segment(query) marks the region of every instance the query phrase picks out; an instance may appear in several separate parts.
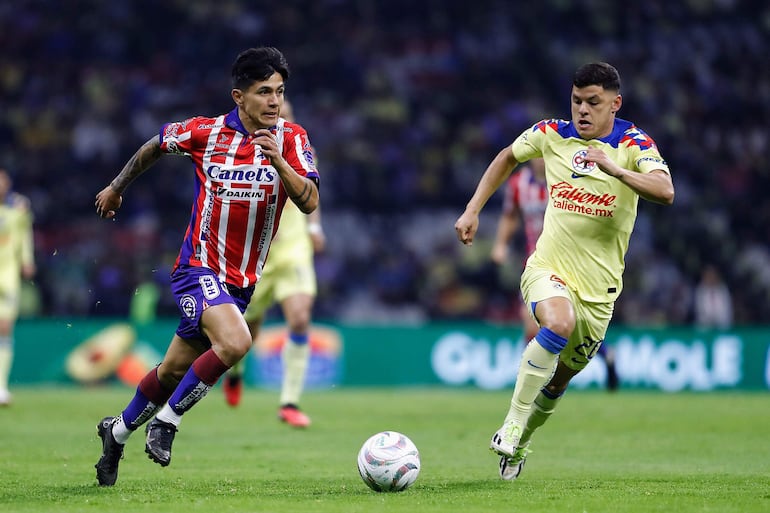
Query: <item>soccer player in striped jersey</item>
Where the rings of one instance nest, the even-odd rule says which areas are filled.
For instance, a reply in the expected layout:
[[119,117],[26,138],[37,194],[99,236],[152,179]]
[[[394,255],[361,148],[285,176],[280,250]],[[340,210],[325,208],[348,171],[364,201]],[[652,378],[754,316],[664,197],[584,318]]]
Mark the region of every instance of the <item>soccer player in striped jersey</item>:
[[519,476],[527,457],[531,436],[551,415],[572,378],[587,365],[602,343],[613,312],[615,302],[622,289],[624,258],[635,222],[639,198],[666,205],[673,203],[674,188],[667,165],[653,140],[632,122],[615,117],[622,104],[619,74],[613,66],[599,61],[580,66],[575,73],[571,92],[571,120],[544,120],[525,131],[509,146],[500,151],[486,169],[464,211],[454,225],[458,238],[465,245],[472,244],[479,222],[479,214],[489,198],[519,163],[540,157],[544,157],[549,199],[542,232],[522,274],[521,289],[528,310],[539,325],[539,330],[523,352],[510,406],[501,428],[493,436],[489,448],[500,456],[500,477],[511,481]]
[[[524,164],[507,180],[504,190],[503,210],[500,216],[491,254],[491,259],[498,265],[504,264],[508,258],[511,239],[519,229],[523,229],[526,253],[527,257],[534,252],[537,240],[543,230],[543,221],[548,199],[545,172],[545,164],[543,158],[535,158]],[[606,384],[608,390],[613,391],[619,387],[619,379],[615,365],[614,351],[602,342],[597,353],[604,359],[607,373]],[[525,304],[520,301],[520,315],[524,328],[524,340],[532,340],[540,328],[528,312]]]
[[232,97],[236,108],[216,117],[199,116],[165,125],[133,155],[112,182],[96,195],[96,213],[104,218],[113,218],[121,205],[123,194],[129,184],[166,154],[188,156],[194,165],[195,191],[190,222],[171,276],[171,287],[178,304],[181,320],[162,362],[142,379],[133,398],[119,416],[102,418],[96,429],[103,443],[102,454],[96,465],[98,484],[111,487],[117,480],[118,464],[129,436],[147,421],[145,450],[151,459],[164,467],[170,463],[172,444],[183,414],[203,398],[220,377],[248,352],[252,341],[243,314],[261,274],[285,202],[292,201],[303,213],[310,213],[318,206],[318,175],[305,129],[280,117],[289,67],[282,53],[273,47],[260,47],[243,51],[232,64]]
[[[307,216],[297,208],[288,203],[282,215],[281,223],[272,243],[269,257],[259,284],[244,314],[252,336],[252,340],[256,343],[267,310],[276,302],[280,304],[288,329],[288,333],[281,352],[283,371],[279,401],[278,418],[290,426],[304,428],[310,426],[311,420],[299,407],[311,350],[309,339],[313,305],[317,290],[317,285],[314,264],[314,253],[322,251],[325,246],[325,235],[322,228],[319,207]],[[226,401],[233,408],[239,404],[243,389],[242,369],[244,361],[229,369],[223,380],[223,389]],[[285,101],[281,114],[283,118],[293,122],[294,118],[290,103]]]

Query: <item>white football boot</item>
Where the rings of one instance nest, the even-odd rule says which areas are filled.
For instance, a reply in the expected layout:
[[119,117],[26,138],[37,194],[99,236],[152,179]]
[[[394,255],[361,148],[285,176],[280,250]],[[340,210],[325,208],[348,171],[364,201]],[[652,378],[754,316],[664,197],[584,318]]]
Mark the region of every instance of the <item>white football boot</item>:
[[501,456],[499,467],[499,474],[502,480],[514,480],[520,475],[528,455],[531,451],[529,448],[529,441],[526,444],[516,449],[512,457],[505,456]]

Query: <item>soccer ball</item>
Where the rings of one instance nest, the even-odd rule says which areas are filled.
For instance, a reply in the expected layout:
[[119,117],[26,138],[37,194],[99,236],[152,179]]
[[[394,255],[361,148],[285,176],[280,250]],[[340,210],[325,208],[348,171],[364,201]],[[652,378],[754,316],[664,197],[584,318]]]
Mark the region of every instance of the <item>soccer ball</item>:
[[398,432],[392,431],[383,431],[372,436],[364,443],[359,452],[357,461],[359,473],[365,484],[377,492],[394,492],[403,491],[414,483],[420,472],[420,458],[418,449],[408,437]]

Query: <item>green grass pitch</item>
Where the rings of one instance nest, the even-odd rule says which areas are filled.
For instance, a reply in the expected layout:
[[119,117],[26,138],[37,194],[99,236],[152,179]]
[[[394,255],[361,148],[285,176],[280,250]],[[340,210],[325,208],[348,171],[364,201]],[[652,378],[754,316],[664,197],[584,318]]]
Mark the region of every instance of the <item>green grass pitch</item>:
[[[149,461],[143,451],[143,431],[128,441],[116,487],[98,487],[93,466],[101,451],[95,427],[101,416],[119,413],[134,391],[118,387],[16,389],[13,406],[0,409],[0,512],[145,512],[178,513],[203,512],[349,513],[504,512],[745,513],[770,511],[770,400],[765,393],[666,394],[637,392],[572,391],[567,394],[552,418],[535,436],[530,457],[519,481],[503,482],[497,477],[497,458],[488,451],[489,438],[501,422],[510,400],[510,391],[491,392],[466,389],[336,389],[306,392],[303,405],[314,421],[308,430],[294,430],[275,420],[277,392],[247,389],[241,406],[234,409],[226,406],[219,387],[187,414],[176,438],[171,466],[163,468]],[[368,489],[357,475],[356,458],[360,446],[369,435],[388,429],[406,433],[420,449],[423,469],[416,483],[403,493],[379,494]]]

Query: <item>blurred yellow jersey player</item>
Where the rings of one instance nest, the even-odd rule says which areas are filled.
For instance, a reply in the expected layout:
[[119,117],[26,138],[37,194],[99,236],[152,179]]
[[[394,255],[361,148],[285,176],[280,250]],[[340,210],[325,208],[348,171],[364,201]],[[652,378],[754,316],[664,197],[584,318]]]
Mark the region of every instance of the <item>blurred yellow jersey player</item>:
[[13,329],[18,316],[21,278],[33,278],[35,271],[33,249],[32,216],[28,199],[20,194],[11,192],[12,181],[6,170],[0,168],[0,405],[8,405],[11,401],[11,395],[8,389],[8,384],[13,355]]
[[[273,239],[265,267],[244,315],[255,343],[267,311],[275,302],[280,304],[288,329],[288,335],[282,350],[283,373],[279,403],[278,419],[296,428],[310,426],[310,419],[299,407],[299,402],[304,386],[306,372],[310,356],[309,333],[313,306],[317,291],[316,276],[314,266],[314,253],[322,251],[325,245],[325,238],[320,222],[320,207],[307,216],[295,206],[287,202],[282,214],[277,232]],[[226,402],[233,407],[239,405],[242,389],[242,362],[228,372],[223,381]],[[291,122],[293,118],[289,102],[285,101],[280,115]]]

